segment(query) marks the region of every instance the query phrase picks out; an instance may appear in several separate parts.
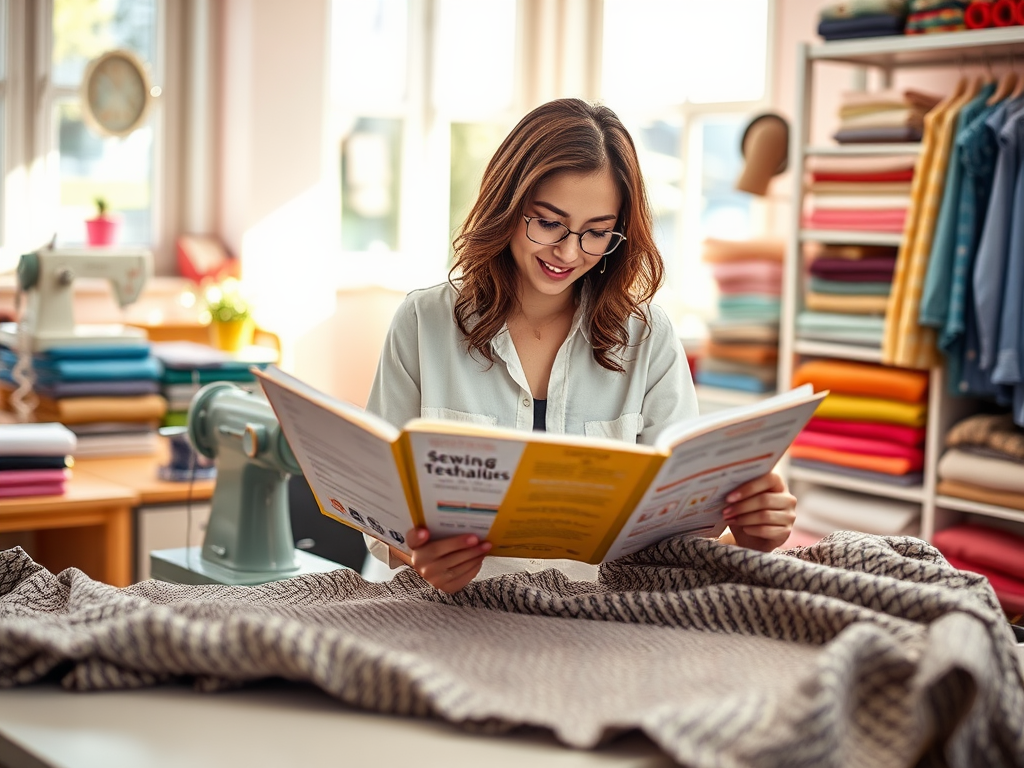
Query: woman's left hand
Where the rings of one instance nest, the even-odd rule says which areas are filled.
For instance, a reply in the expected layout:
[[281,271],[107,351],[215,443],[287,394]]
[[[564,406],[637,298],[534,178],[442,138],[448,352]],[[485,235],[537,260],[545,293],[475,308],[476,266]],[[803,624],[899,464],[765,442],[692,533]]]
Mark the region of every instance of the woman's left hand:
[[783,544],[790,536],[796,517],[796,498],[790,494],[782,477],[775,471],[742,484],[726,496],[728,506],[722,511],[737,545],[768,552]]

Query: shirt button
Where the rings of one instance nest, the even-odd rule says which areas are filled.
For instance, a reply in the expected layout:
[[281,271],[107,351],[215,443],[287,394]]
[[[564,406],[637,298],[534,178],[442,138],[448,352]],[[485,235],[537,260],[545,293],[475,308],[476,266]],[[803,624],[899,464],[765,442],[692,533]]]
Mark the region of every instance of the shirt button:
[[525,398],[524,397],[523,402],[524,407],[529,407],[531,403],[530,399],[529,398]]

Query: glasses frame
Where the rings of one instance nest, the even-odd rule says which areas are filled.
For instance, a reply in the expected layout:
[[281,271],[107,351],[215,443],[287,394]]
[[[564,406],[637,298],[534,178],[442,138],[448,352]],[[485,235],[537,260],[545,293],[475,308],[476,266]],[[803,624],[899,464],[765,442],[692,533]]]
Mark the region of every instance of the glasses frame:
[[529,227],[532,220],[540,219],[547,221],[552,221],[542,216],[527,216],[523,215],[526,225],[526,234],[529,240],[539,245],[551,246],[556,245],[562,242],[570,235],[576,235],[578,239],[578,243],[579,247],[582,252],[592,256],[602,257],[612,254],[627,238],[621,233],[613,230],[607,234],[617,235],[620,238],[610,250],[600,254],[595,254],[588,251],[583,247],[582,241],[582,237],[586,234],[595,230],[590,229],[580,232],[575,232],[560,222],[556,222],[566,230],[565,234],[560,238],[550,243],[545,243],[535,240],[529,233]]

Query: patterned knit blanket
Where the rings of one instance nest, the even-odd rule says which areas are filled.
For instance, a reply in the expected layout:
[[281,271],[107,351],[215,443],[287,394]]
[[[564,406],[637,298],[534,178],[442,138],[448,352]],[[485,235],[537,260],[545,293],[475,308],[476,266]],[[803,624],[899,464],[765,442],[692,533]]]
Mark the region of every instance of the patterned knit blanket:
[[187,586],[150,581],[119,590],[92,580],[74,568],[54,576],[17,548],[0,553],[0,686],[17,686],[58,675],[66,688],[82,691],[148,686],[183,678],[209,692],[269,677],[311,682],[349,705],[377,712],[440,718],[473,730],[505,731],[520,727],[542,727],[573,748],[592,748],[622,732],[639,729],[677,762],[690,766],[1024,766],[1024,684],[1010,631],[987,580],[949,567],[937,550],[919,540],[840,532],[809,548],[766,554],[699,539],[673,539],[602,567],[598,583],[569,581],[562,572],[518,573],[473,583],[454,596],[438,592],[409,570],[386,584],[366,583],[357,573],[342,570],[253,587]]

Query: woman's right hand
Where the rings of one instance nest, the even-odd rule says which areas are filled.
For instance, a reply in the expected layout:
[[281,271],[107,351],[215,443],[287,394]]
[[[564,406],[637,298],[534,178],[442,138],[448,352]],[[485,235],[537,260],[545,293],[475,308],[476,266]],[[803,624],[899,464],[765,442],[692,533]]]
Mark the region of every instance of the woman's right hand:
[[406,540],[409,547],[412,551],[412,566],[420,576],[437,589],[450,593],[457,592],[471,582],[479,572],[484,558],[491,549],[491,542],[482,541],[474,534],[467,534],[431,541],[429,531],[424,528],[413,528],[407,533]]

